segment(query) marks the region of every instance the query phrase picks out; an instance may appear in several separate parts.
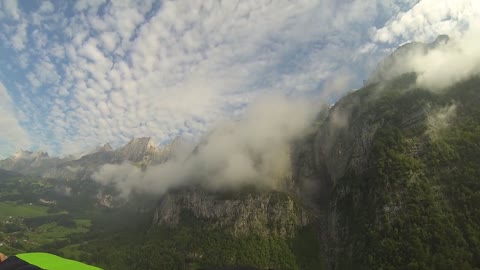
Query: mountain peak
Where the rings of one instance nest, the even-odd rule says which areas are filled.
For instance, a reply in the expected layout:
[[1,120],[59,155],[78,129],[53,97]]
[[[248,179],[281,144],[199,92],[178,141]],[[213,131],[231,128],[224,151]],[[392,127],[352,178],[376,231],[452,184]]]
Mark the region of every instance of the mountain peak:
[[438,45],[443,45],[449,42],[450,41],[450,37],[447,35],[439,35],[435,40],[435,41],[430,44],[436,47]]
[[134,138],[131,140],[129,142],[124,148],[127,147],[132,148],[141,148],[145,150],[156,150],[157,148],[157,146],[153,139],[150,137],[142,137],[138,138]]
[[113,151],[113,149],[109,143],[107,143],[102,146],[97,146],[96,151],[97,152],[102,152]]
[[137,161],[142,160],[147,153],[156,152],[158,151],[157,147],[155,143],[151,137],[143,137],[139,138],[134,138],[126,145],[118,151],[127,159],[133,161]]
[[134,144],[145,144],[156,147],[154,141],[153,143],[153,139],[150,137],[141,137],[137,138],[132,138],[127,145]]

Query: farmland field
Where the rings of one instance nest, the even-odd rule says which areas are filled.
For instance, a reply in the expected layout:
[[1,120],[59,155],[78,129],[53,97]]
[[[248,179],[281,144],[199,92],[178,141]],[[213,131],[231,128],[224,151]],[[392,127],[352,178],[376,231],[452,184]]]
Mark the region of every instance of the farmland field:
[[49,215],[47,212],[48,207],[36,205],[30,205],[29,203],[13,202],[8,201],[4,202],[0,202],[0,221],[10,216],[15,217],[35,217]]

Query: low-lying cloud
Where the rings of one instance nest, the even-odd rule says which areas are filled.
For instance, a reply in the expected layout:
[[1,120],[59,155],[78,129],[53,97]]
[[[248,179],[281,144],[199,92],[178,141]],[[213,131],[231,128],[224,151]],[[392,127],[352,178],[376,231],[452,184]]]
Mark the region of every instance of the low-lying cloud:
[[443,89],[461,81],[480,74],[480,31],[471,31],[461,38],[451,40],[445,44],[427,52],[426,54],[410,59],[410,63],[419,75],[417,79],[417,84],[426,88],[433,89]]
[[136,166],[128,163],[120,165],[105,165],[92,176],[96,181],[103,184],[114,184],[123,195],[127,195],[132,191],[146,192],[161,194],[173,188],[188,185],[200,185],[206,188],[214,190],[230,189],[246,185],[252,185],[276,189],[281,188],[290,171],[290,143],[304,134],[311,124],[317,110],[313,104],[306,101],[289,99],[282,97],[269,96],[263,98],[249,106],[241,118],[237,120],[226,120],[220,123],[203,138],[193,151],[185,151],[176,154],[174,158],[162,164],[149,166],[146,170],[142,170]]
[[450,124],[451,124],[455,117],[457,112],[457,104],[451,104],[449,105],[433,111],[428,114],[427,121],[428,128],[427,133],[432,139],[436,139],[441,131],[446,130]]
[[397,54],[396,59],[393,59],[381,76],[384,79],[389,79],[408,72],[413,72],[417,73],[417,86],[435,91],[441,90],[453,85],[461,81],[480,75],[480,45],[480,27],[474,28],[460,36],[437,42],[432,45],[418,46],[412,47],[402,53]]

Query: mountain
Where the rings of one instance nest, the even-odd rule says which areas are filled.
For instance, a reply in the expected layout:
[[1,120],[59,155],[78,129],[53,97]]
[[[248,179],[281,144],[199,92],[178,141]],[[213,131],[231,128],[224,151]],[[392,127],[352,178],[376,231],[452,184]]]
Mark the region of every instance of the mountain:
[[327,192],[329,199],[321,204],[322,214],[327,217],[327,227],[319,229],[326,247],[327,269],[475,269],[480,267],[480,214],[479,210],[480,200],[480,143],[480,78],[476,77],[454,85],[441,93],[415,88],[416,74],[405,74],[392,80],[370,85],[343,98],[332,108],[310,144],[314,151],[311,157],[315,162],[320,186],[332,187]]
[[104,152],[113,151],[113,149],[109,143],[107,143],[102,146],[100,146],[96,147],[95,152]]
[[160,154],[155,144],[151,138],[133,138],[128,144],[121,148],[116,151],[116,155],[121,157],[121,159],[137,162],[144,161],[148,159],[155,159],[155,156],[161,155]]
[[[304,262],[282,264],[278,261],[268,262],[268,255],[257,261],[250,256],[250,265],[265,269],[477,269],[480,265],[480,151],[480,78],[475,76],[454,84],[443,90],[419,88],[416,84],[417,74],[408,70],[396,74],[390,72],[401,59],[418,50],[429,50],[448,42],[448,37],[440,37],[432,44],[415,43],[402,46],[380,65],[366,86],[341,98],[328,112],[322,112],[313,124],[311,133],[293,144],[291,150],[292,180],[296,188],[279,193],[285,200],[270,202],[272,193],[255,191],[218,195],[200,190],[187,190],[172,192],[162,198],[154,213],[153,226],[178,228],[190,224],[208,224],[200,231],[210,236],[209,228],[220,228],[240,239],[246,235],[255,235],[260,239],[274,239],[295,248],[281,249],[284,257],[300,261],[298,251],[312,251]],[[187,248],[183,251],[199,255],[191,261],[204,262],[205,248]],[[294,242],[302,238],[302,230],[314,228],[308,236],[311,242],[304,241],[299,247]],[[260,253],[254,246],[262,244],[249,242],[251,253]],[[236,251],[222,256],[240,256],[241,252]],[[226,262],[215,261],[219,266]],[[233,265],[238,265],[241,261],[234,261]],[[221,247],[227,249],[230,243]]]
[[296,234],[297,229],[309,224],[310,215],[308,211],[302,207],[302,204],[297,201],[293,197],[281,192],[251,192],[219,194],[210,193],[200,189],[185,189],[178,191],[169,193],[162,198],[159,205],[155,211],[152,223],[155,225],[166,225],[172,227],[177,226],[183,219],[182,213],[189,212],[194,219],[200,219],[206,221],[215,227],[228,229],[235,235],[246,235],[254,233],[264,235],[270,234],[274,235],[291,237]]
[[50,157],[47,152],[40,151],[36,152],[33,152],[21,150],[15,153],[12,157],[2,160],[0,160],[0,168],[21,173],[26,174],[36,174],[40,175],[45,172],[45,171],[62,163],[70,160],[69,156],[66,158]]
[[45,152],[31,152],[22,150],[16,153],[11,157],[0,161],[0,168],[18,172],[25,174],[36,175],[49,178],[56,178],[68,180],[83,179],[88,179],[95,170],[106,164],[119,164],[125,162],[130,162],[144,168],[149,164],[156,164],[165,162],[173,154],[172,150],[180,143],[180,139],[176,139],[172,143],[160,149],[151,138],[147,137],[142,138],[134,138],[124,146],[115,150],[108,143],[95,149],[95,151],[76,159],[71,156],[65,158],[51,157]]
[[18,176],[22,175],[20,174],[15,172],[2,169],[0,169],[0,179],[8,178]]

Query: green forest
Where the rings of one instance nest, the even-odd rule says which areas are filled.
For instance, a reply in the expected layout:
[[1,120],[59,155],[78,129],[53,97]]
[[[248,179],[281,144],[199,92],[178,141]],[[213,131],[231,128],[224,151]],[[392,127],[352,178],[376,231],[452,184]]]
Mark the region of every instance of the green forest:
[[[334,196],[338,203],[341,245],[337,260],[339,269],[479,269],[480,263],[480,109],[478,105],[480,100],[480,80],[475,78],[435,94],[423,89],[414,89],[406,91],[387,91],[364,108],[359,117],[368,117],[374,114],[383,118],[383,124],[376,134],[367,170],[362,174],[347,173],[339,182],[334,192]],[[404,116],[414,111],[425,110],[434,111],[448,106],[455,108],[453,116],[441,120],[448,121],[447,125],[432,132],[428,119],[412,126],[405,126]]]

